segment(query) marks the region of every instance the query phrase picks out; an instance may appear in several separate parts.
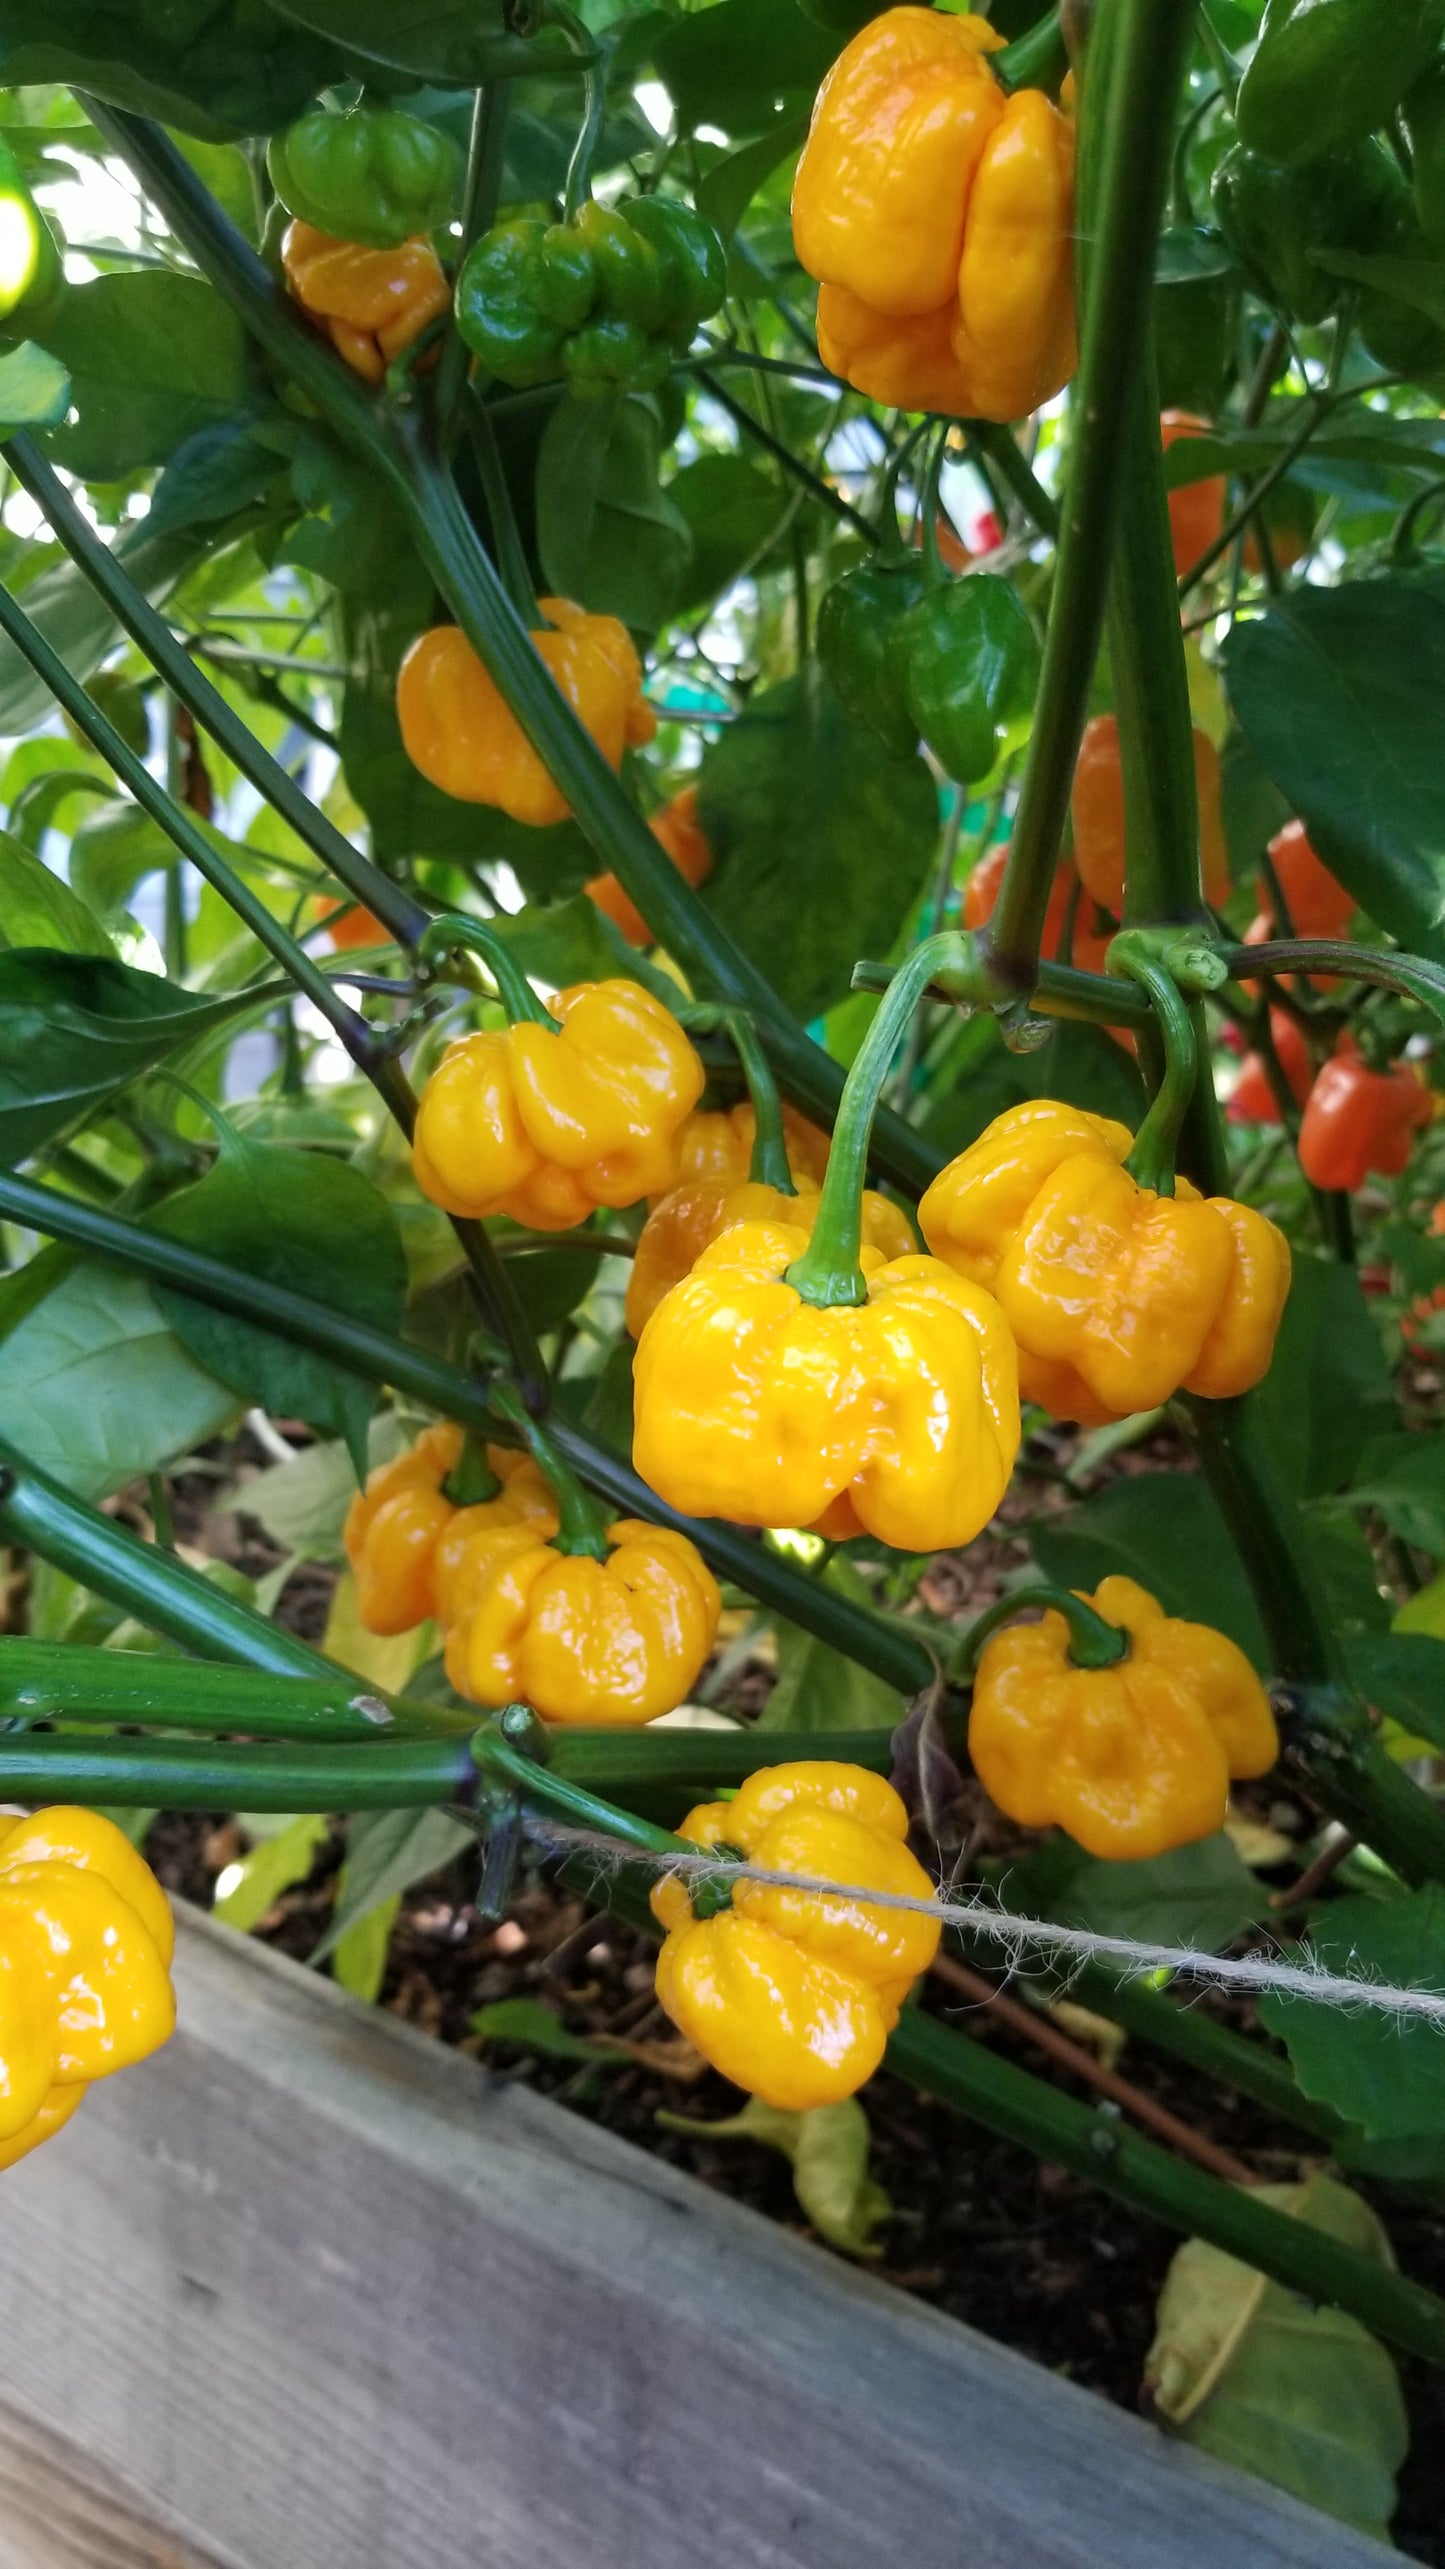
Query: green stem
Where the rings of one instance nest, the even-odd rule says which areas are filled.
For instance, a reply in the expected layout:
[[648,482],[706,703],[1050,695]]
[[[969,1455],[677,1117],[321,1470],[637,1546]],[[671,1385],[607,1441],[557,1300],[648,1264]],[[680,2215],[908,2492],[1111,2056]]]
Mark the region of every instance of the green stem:
[[[793,1762],[801,1747],[797,1733],[746,1728],[730,1731],[671,1730],[653,1725],[640,1730],[560,1728],[550,1734],[550,1766],[553,1774],[598,1791],[630,1793],[637,1789],[663,1786],[689,1789],[696,1797],[719,1787],[737,1786],[758,1769]],[[856,1765],[885,1776],[891,1770],[893,1730],[886,1725],[866,1730],[809,1733],[805,1746],[809,1758]]]
[[966,438],[990,462],[1040,533],[1055,539],[1059,533],[1060,515],[1057,505],[1032,470],[1011,428],[994,422],[972,419],[962,422]]
[[[487,1432],[498,1426],[489,1391],[453,1365],[311,1299],[26,1179],[0,1172],[0,1215],[189,1292],[208,1306],[233,1312],[350,1368],[367,1382],[389,1385],[448,1418]],[[931,1683],[935,1665],[920,1641],[795,1571],[780,1555],[725,1522],[691,1520],[668,1508],[637,1479],[623,1459],[557,1415],[549,1429],[564,1458],[619,1514],[673,1527],[693,1540],[716,1571],[908,1695]],[[156,1556],[84,1509],[81,1517],[151,1563]],[[217,1610],[224,1604],[215,1590],[184,1575]],[[327,1665],[308,1653],[300,1673],[324,1673]],[[37,1537],[36,1548],[58,1559],[50,1540]],[[111,1594],[82,1567],[72,1574]],[[152,1614],[141,1618],[171,1631]]]
[[1342,2307],[1383,2339],[1435,2363],[1445,2362],[1445,2303],[1424,2288],[1189,2164],[1120,2123],[1105,2118],[970,2037],[941,2025],[915,2008],[906,2009],[888,2045],[887,2066],[967,2118],[1021,2145],[1048,2164],[1058,2165],[1181,2235],[1202,2238],[1316,2304]]
[[457,1508],[467,1508],[493,1500],[500,1494],[503,1484],[489,1462],[486,1439],[478,1429],[470,1427],[465,1430],[462,1452],[456,1465],[442,1483],[443,1495]]
[[1071,1666],[1096,1672],[1118,1664],[1129,1656],[1128,1634],[1107,1620],[1082,1597],[1052,1582],[1032,1582],[1008,1592],[969,1626],[954,1664],[961,1679],[976,1669],[980,1651],[990,1635],[1025,1609],[1039,1607],[1062,1614],[1069,1628],[1068,1657]]
[[[504,168],[506,132],[511,102],[511,82],[500,78],[477,90],[474,100],[462,213],[462,228],[456,254],[459,269],[474,241],[491,225],[496,213]],[[454,446],[463,394],[470,374],[471,353],[454,326],[444,346],[437,374],[435,403],[439,437],[445,452]]]
[[1126,811],[1125,925],[1202,919],[1200,831],[1191,706],[1174,582],[1152,340],[1152,322],[1147,319],[1139,372],[1125,426],[1127,476],[1109,604],[1108,632]]
[[519,1797],[524,1808],[569,1827],[599,1832],[644,1855],[697,1855],[698,1846],[604,1801],[551,1766],[552,1741],[531,1707],[519,1703],[505,1707],[473,1736],[470,1753],[480,1774]]
[[1220,952],[1231,977],[1280,977],[1327,972],[1362,983],[1394,990],[1421,1003],[1445,1027],[1445,967],[1395,950],[1379,950],[1333,939],[1272,940],[1257,946],[1229,945]]
[[694,364],[691,369],[696,380],[743,431],[745,435],[773,458],[791,478],[800,484],[809,496],[871,546],[879,542],[878,530],[871,521],[802,460],[718,380],[710,368]]
[[198,1665],[191,1659],[13,1637],[0,1642],[0,1719],[137,1725],[267,1735],[298,1740],[361,1740],[417,1728],[436,1733],[469,1732],[476,1726],[474,1713],[400,1705],[343,1672],[330,1671],[325,1677],[282,1676],[232,1664]]
[[765,1185],[788,1197],[797,1195],[788,1158],[778,1090],[751,1018],[741,1009],[687,1003],[676,1007],[677,1019],[690,1033],[726,1032],[738,1054],[754,1115],[755,1129],[749,1167],[749,1182]]
[[[481,955],[495,983],[498,996],[511,1024],[536,1024],[554,1035],[559,1032],[559,1021],[546,1008],[502,938],[489,925],[463,915],[448,913],[432,921],[418,944],[418,962],[434,967],[460,952],[473,951]],[[475,987],[469,975],[461,986]]]
[[[519,532],[493,423],[474,385],[467,387],[466,415],[471,446],[482,488],[499,573],[511,607],[531,633],[541,629],[544,622]],[[596,433],[605,441],[606,427],[600,417]]]
[[1127,931],[1111,948],[1110,966],[1135,980],[1148,992],[1162,1038],[1164,1070],[1162,1080],[1137,1134],[1125,1166],[1140,1186],[1165,1197],[1175,1192],[1174,1158],[1181,1124],[1193,1096],[1197,1075],[1197,1050],[1189,1007],[1170,973],[1147,954],[1131,947]]
[[41,1802],[80,1801],[88,1805],[221,1811],[340,1812],[466,1801],[475,1786],[475,1771],[467,1741],[389,1741],[309,1747],[273,1743],[187,1742],[139,1738],[74,1739],[65,1736],[0,1737],[0,1790],[8,1799]]
[[558,1503],[559,1529],[552,1541],[553,1547],[561,1554],[605,1560],[609,1551],[606,1512],[590,1498],[550,1434],[526,1409],[509,1385],[493,1383],[487,1392],[493,1411],[519,1432],[530,1453],[549,1484]]
[[1010,92],[1023,87],[1055,86],[1068,69],[1068,57],[1061,26],[1059,6],[1053,6],[1028,32],[988,58],[991,70]]
[[30,436],[16,432],[0,448],[24,488],[36,502],[67,552],[109,605],[122,626],[197,721],[344,888],[382,920],[399,942],[410,947],[425,925],[427,914],[414,899],[353,847],[263,746],[203,673],[129,577],[124,566],[95,533]]
[[548,0],[548,20],[563,27],[580,60],[584,60],[584,116],[566,172],[563,221],[572,222],[590,198],[591,173],[605,118],[606,92],[602,65],[593,41],[582,21],[563,0]]
[[1303,1551],[1286,1528],[1294,1511],[1259,1444],[1248,1399],[1210,1400],[1187,1394],[1181,1405],[1203,1469],[1237,1548],[1263,1622],[1272,1668],[1288,1683],[1307,1688],[1331,1684],[1342,1676],[1342,1663],[1325,1602]]
[[861,1267],[861,1198],[866,1178],[873,1117],[896,1050],[925,989],[941,965],[956,961],[962,969],[972,969],[972,941],[957,932],[946,932],[921,944],[892,977],[846,1080],[812,1235],[802,1255],[786,1271],[785,1279],[806,1303],[821,1308],[861,1305],[868,1297]]
[[[1083,112],[1103,139],[1092,155],[1100,170],[1083,305],[1082,354],[1072,409],[1074,428],[1040,691],[1017,819],[999,899],[986,934],[999,973],[1023,996],[1036,985],[1041,936],[1059,851],[1102,626],[1108,576],[1127,468],[1127,427],[1146,335],[1158,226],[1168,182],[1174,104],[1187,56],[1193,12],[1179,0],[1100,0],[1091,45],[1110,44],[1117,59],[1113,75],[1086,79]],[[1092,208],[1086,196],[1080,219],[1081,239],[1090,237]]]
[[[1141,988],[1119,977],[1090,974],[1065,965],[1041,964],[1038,983],[1030,1003],[1039,1013],[1074,1020],[1137,1028],[1150,1022],[1150,1002]],[[989,1007],[1005,1004],[1009,996],[996,982],[974,946],[973,960],[966,969],[939,966],[927,995],[935,995],[964,1006]],[[864,961],[855,966],[851,985],[856,990],[883,991],[889,987],[899,968],[893,964]]]

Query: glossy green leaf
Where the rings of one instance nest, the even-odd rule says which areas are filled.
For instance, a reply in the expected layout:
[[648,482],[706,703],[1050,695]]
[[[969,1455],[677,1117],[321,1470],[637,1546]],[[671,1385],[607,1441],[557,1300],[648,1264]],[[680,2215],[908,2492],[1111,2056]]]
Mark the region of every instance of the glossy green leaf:
[[108,481],[163,462],[197,430],[229,421],[246,402],[249,376],[246,336],[233,310],[213,288],[199,280],[157,268],[101,275],[69,290],[46,331],[53,355],[69,370],[76,422],[51,434],[54,461],[84,478]]
[[[1159,2301],[1156,2336],[1145,2360],[1145,2382],[1159,2415],[1196,2446],[1385,2541],[1396,2497],[1394,2477],[1408,2448],[1408,2422],[1396,2368],[1389,2354],[1359,2322],[1336,2308],[1317,2308],[1212,2245],[1194,2238],[1175,2253]],[[1261,2186],[1258,2199],[1326,2233],[1357,2254],[1393,2264],[1387,2236],[1371,2208],[1337,2181],[1316,2173],[1301,2185]]]
[[1250,149],[1287,164],[1330,155],[1386,123],[1405,91],[1445,37],[1445,0],[1392,0],[1385,15],[1376,0],[1268,0],[1260,38],[1238,92],[1237,113],[1239,137]]
[[[363,1173],[343,1161],[227,1135],[217,1164],[199,1184],[171,1197],[148,1217],[149,1226],[263,1280],[287,1287],[392,1335],[398,1335],[406,1290],[405,1259],[395,1213]],[[249,1400],[281,1416],[300,1416],[321,1432],[344,1436],[361,1480],[367,1467],[367,1427],[378,1397],[375,1383],[237,1316],[206,1306],[167,1286],[157,1292],[176,1331],[208,1368]]]
[[[26,583],[21,595],[24,610],[78,678],[86,681],[118,639],[120,627],[108,606],[79,568],[65,558]],[[153,605],[161,605],[197,559],[201,543],[195,529],[154,536],[144,521],[130,526],[116,539],[114,550],[130,578]],[[55,707],[49,690],[14,644],[0,636],[0,734],[15,736],[50,718]]]
[[659,481],[662,427],[658,403],[648,395],[627,396],[613,404],[569,395],[554,408],[543,435],[537,465],[537,537],[544,578],[551,593],[573,599],[591,612],[615,615],[632,628],[651,633],[674,607],[688,566],[692,540],[685,520]]
[[799,149],[806,135],[809,120],[805,112],[782,113],[755,139],[719,160],[704,174],[695,191],[696,210],[727,240],[731,238],[753,198],[783,162]]
[[335,50],[297,36],[296,28],[262,0],[168,0],[163,16],[127,0],[7,0],[0,21],[0,82],[9,85],[61,82],[209,140],[266,133],[291,121],[343,67]]
[[673,99],[679,126],[688,132],[703,124],[717,125],[737,142],[771,127],[781,98],[799,106],[809,104],[837,49],[837,41],[804,14],[794,0],[718,0],[718,5],[680,17],[654,47],[654,66]]
[[1392,1531],[1409,1544],[1439,1560],[1445,1558],[1445,1442],[1434,1434],[1402,1433],[1376,1440],[1363,1455],[1358,1478],[1347,1495],[1352,1507],[1368,1506],[1378,1510]]
[[950,1035],[950,1048],[920,1120],[924,1135],[937,1150],[950,1157],[972,1145],[996,1116],[1029,1098],[1056,1098],[1137,1127],[1144,1110],[1144,1093],[1136,1063],[1100,1027],[1061,1019],[1035,1053],[1010,1052],[993,1017],[982,1014],[959,1022]]
[[65,419],[71,400],[70,381],[63,363],[46,349],[27,340],[0,354],[0,437],[24,427],[54,427]]
[[1398,1629],[1393,1631],[1359,1633],[1346,1637],[1346,1658],[1351,1680],[1369,1704],[1417,1738],[1425,1739],[1445,1754],[1445,1639],[1421,1630]]
[[[815,1635],[777,1617],[774,1624],[777,1652],[777,1680],[758,1720],[759,1729],[809,1731],[840,1729],[895,1728],[906,1710],[901,1694],[878,1676],[858,1665]],[[873,1592],[850,1561],[835,1553],[821,1574],[824,1587],[870,1609],[875,1603]]]
[[240,1932],[248,1932],[259,1924],[283,1892],[309,1876],[319,1847],[329,1834],[330,1823],[323,1814],[302,1814],[292,1818],[277,1832],[263,1838],[219,1878],[227,1885],[223,1892],[218,1885],[214,1915]]
[[255,990],[211,997],[190,993],[160,978],[99,957],[17,949],[0,953],[0,1165],[14,1165],[140,1074],[259,1004]]
[[20,840],[0,830],[0,947],[55,947],[72,953],[109,956],[112,950],[106,934],[84,902]]
[[85,1499],[98,1500],[199,1446],[233,1423],[242,1404],[233,1390],[200,1365],[168,1325],[148,1284],[138,1275],[86,1261],[67,1261],[58,1283],[0,1338],[0,1412],[7,1436],[35,1463]]
[[[1371,2138],[1393,2140],[1440,2134],[1445,2127],[1445,2046],[1437,2026],[1368,2009],[1346,2009],[1275,1991],[1264,1993],[1258,2002],[1261,2019],[1286,2045],[1298,2081],[1306,2094],[1328,2103]],[[1324,1967],[1392,1985],[1437,1991],[1445,1987],[1445,1888],[1430,1886],[1386,1901],[1363,1895],[1322,1905],[1310,1921],[1309,1951]]]
[[391,1937],[401,1906],[401,1895],[395,1893],[359,1917],[337,1938],[331,1953],[332,1976],[341,1987],[368,2004],[377,2001],[383,1983]]
[[1266,772],[1304,822],[1317,851],[1370,917],[1411,950],[1445,961],[1445,730],[1438,717],[1445,683],[1445,599],[1404,581],[1380,579],[1329,589],[1305,588],[1257,619],[1235,622],[1222,655],[1231,706]]
[[621,2045],[610,2045],[605,2038],[592,2039],[578,2036],[567,2027],[558,2012],[537,1998],[523,1996],[489,2003],[472,2014],[471,2029],[484,2043],[499,2041],[548,2058],[600,2067],[622,2067],[630,2056]]
[[768,552],[785,519],[789,503],[776,478],[744,454],[707,454],[684,467],[667,486],[667,497],[687,525],[693,547],[675,602],[676,613],[686,613],[715,599]]
[[1223,1832],[1155,1858],[1116,1862],[1092,1858],[1060,1832],[1008,1869],[1004,1889],[1006,1906],[1020,1913],[1156,1945],[1187,1945],[1205,1951],[1224,1951],[1242,1931],[1267,1913],[1266,1896]]
[[1066,1586],[1092,1591],[1105,1576],[1120,1573],[1136,1579],[1155,1595],[1168,1614],[1208,1624],[1230,1635],[1261,1668],[1265,1663],[1263,1632],[1229,1532],[1205,1481],[1192,1474],[1149,1471],[1118,1480],[1098,1494],[1054,1515],[1034,1520],[1029,1529],[1030,1547],[1045,1576]]
[[812,662],[806,672],[760,693],[707,751],[700,771],[699,816],[716,862],[703,896],[719,920],[763,968],[794,1013],[809,1019],[847,993],[856,958],[887,954],[928,872],[938,840],[938,811],[935,785],[921,757],[899,757],[851,723]]
[[368,59],[446,85],[473,85],[486,77],[488,52],[509,24],[499,0],[274,0],[278,14],[292,23]]
[[1397,1406],[1378,1330],[1353,1266],[1296,1252],[1290,1292],[1269,1372],[1253,1397],[1258,1432],[1288,1487],[1302,1498],[1340,1490],[1356,1470],[1368,1445],[1396,1422]]
[[195,526],[213,526],[257,505],[282,475],[283,459],[249,422],[229,418],[205,422],[172,451],[154,487],[148,521],[153,534]]

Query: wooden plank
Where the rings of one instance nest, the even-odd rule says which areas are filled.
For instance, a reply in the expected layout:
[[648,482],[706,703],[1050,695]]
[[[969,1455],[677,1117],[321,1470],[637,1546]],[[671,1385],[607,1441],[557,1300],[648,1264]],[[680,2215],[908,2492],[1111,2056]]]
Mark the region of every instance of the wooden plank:
[[220,2565],[151,2520],[118,2480],[70,2443],[8,2409],[0,2408],[0,2569],[222,2569]]
[[5,2177],[0,2396],[78,2443],[171,2523],[244,2569],[643,2569],[726,2561],[731,2569],[959,2569],[1343,2569],[1369,2569],[1397,2556],[1189,2449],[712,2194],[696,2182],[206,1921],[186,1918],[177,1957],[181,2032],[156,2063],[99,2087],[64,2135]]

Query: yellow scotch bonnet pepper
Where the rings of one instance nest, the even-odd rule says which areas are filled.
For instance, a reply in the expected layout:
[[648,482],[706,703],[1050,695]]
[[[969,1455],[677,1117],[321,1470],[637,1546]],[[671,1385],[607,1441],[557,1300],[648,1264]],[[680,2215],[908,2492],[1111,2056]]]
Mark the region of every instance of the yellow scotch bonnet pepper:
[[1003,40],[979,17],[904,5],[886,10],[858,30],[822,83],[796,176],[791,212],[799,262],[820,282],[817,317],[818,350],[833,371],[874,398],[905,409],[1010,421],[1030,413],[1064,387],[1077,364],[1072,269],[1074,139],[1071,122],[1037,89],[1006,94],[986,58]]
[[[435,627],[416,638],[405,655],[397,679],[396,709],[405,750],[423,777],[454,799],[497,807],[525,826],[544,827],[568,816],[569,806],[476,652],[457,627]],[[569,600],[547,597],[538,602],[549,626],[531,633],[533,645],[558,688],[615,772],[626,748],[644,744],[656,733],[656,718],[644,699],[641,662],[625,626],[614,616],[589,614]]]
[[1008,1110],[934,1180],[919,1205],[920,1226],[934,1256],[995,1296],[1017,1344],[1021,1392],[1057,1417],[1095,1424],[1156,1407],[1182,1389],[1214,1399],[1252,1388],[1268,1369],[1290,1282],[1290,1250],[1284,1236],[1264,1215],[1227,1197],[1204,1198],[1181,1178],[1172,1197],[1139,1184],[1123,1164],[1137,1146],[1125,1125],[1062,1103],[1041,1099]]
[[642,987],[626,979],[574,985],[543,1007],[498,943],[469,922],[466,939],[485,950],[514,1023],[505,1029],[472,1033],[451,1046],[424,1089],[413,1138],[413,1169],[422,1192],[449,1213],[476,1218],[504,1214],[533,1229],[560,1230],[583,1223],[599,1205],[622,1209],[674,1182],[678,1133],[704,1086],[703,1064],[675,1017]]
[[[736,1881],[728,1908],[699,1917],[685,1879],[661,1879],[651,1895],[653,1912],[667,1932],[657,1963],[656,1994],[668,2017],[722,2074],[774,2107],[802,2112],[848,2098],[874,2073],[912,1982],[935,1958],[942,1928],[927,1915],[776,1886]],[[680,1834],[700,1847],[734,1851],[763,1870],[803,1875],[927,1903],[934,1887],[906,1845],[907,1812],[886,1780],[851,1765],[819,1761],[776,1766],[753,1774],[730,1801],[699,1805],[683,1821]]]
[[616,1520],[606,1527],[604,1558],[563,1550],[535,1526],[503,1526],[474,1535],[447,1580],[447,1606],[454,1619],[446,1650],[447,1675],[459,1693],[489,1707],[523,1699],[548,1721],[626,1728],[655,1719],[685,1700],[711,1650],[721,1608],[717,1587],[695,1547],[681,1534],[634,1520]]
[[[1082,1664],[1089,1650],[1071,1658],[1072,1600],[1063,1598],[1038,1621],[997,1630],[984,1642],[974,1681],[967,1747],[977,1774],[999,1809],[1027,1828],[1062,1827],[1091,1855],[1118,1861],[1155,1856],[1210,1835],[1224,1823],[1229,1780],[1264,1775],[1278,1757],[1278,1736],[1265,1689],[1241,1649],[1209,1627],[1166,1616],[1153,1596],[1129,1578],[1115,1575],[1081,1600],[1094,1618],[1128,1636],[1127,1652],[1112,1664]],[[1003,1603],[1008,1614],[1047,1593],[1022,1591]]]
[[[742,1183],[754,1175],[753,1161],[758,1121],[752,1103],[746,1100],[728,1109],[696,1109],[689,1115],[678,1137],[677,1183],[706,1179],[723,1181],[730,1186]],[[829,1135],[784,1101],[780,1107],[787,1161],[795,1185],[806,1177],[821,1187],[829,1158]]]
[[464,1506],[443,1487],[462,1463],[464,1440],[461,1429],[448,1421],[426,1428],[403,1454],[374,1469],[351,1503],[344,1527],[344,1547],[356,1581],[358,1613],[366,1631],[391,1636],[412,1629],[438,1612],[436,1582],[453,1549],[482,1523],[490,1524],[532,1521],[555,1525],[555,1508],[550,1489],[529,1457],[502,1447],[486,1447],[486,1465],[498,1485],[491,1496]]
[[312,317],[322,322],[339,354],[366,382],[380,386],[390,363],[412,345],[429,323],[451,307],[451,290],[432,245],[424,235],[412,238],[393,248],[375,248],[334,238],[297,219],[288,226],[282,242],[282,264],[292,298]]
[[[653,1206],[635,1247],[625,1301],[625,1321],[629,1333],[637,1339],[666,1293],[689,1274],[705,1248],[726,1231],[745,1222],[779,1222],[811,1234],[821,1201],[819,1186],[799,1176],[792,1195],[766,1184],[702,1179],[673,1188]],[[905,1213],[878,1192],[866,1189],[862,1198],[862,1241],[886,1261],[917,1254],[917,1244]]]

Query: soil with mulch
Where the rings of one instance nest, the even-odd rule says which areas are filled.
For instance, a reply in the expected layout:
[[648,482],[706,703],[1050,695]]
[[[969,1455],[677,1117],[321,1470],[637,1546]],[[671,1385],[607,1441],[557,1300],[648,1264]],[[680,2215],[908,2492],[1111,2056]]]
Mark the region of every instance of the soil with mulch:
[[[567,2034],[600,2047],[594,2062],[487,2040],[486,2060],[496,2075],[518,2078],[794,2230],[805,2231],[785,2159],[753,2140],[712,2140],[703,2127],[736,2113],[741,2099],[676,2037],[652,1997],[654,1941],[539,1876],[527,1876],[500,1924],[476,1912],[477,1857],[468,1854],[406,1895],[391,1941],[380,2003],[428,2033],[475,2055],[484,2049],[473,2019],[496,2002],[523,1999],[548,2007]],[[1121,2405],[1137,2409],[1158,2294],[1178,2240],[1079,2181],[964,2120],[884,2072],[865,2091],[874,2175],[893,2205],[871,2272]],[[1116,2065],[1131,2084],[1266,2182],[1294,2181],[1319,2161],[1296,2128],[1133,2041]],[[1408,2556],[1445,2569],[1445,2399],[1438,2371],[1400,2359],[1413,2430],[1393,2535]],[[917,1594],[926,1613],[967,1621],[989,1603],[1026,1556],[1021,1520],[1076,1497],[1061,1475],[1016,1497],[969,1554],[932,1563]],[[163,1814],[152,1827],[146,1850],[168,1888],[203,1907],[246,1841],[229,1815]],[[172,1490],[178,1531],[261,1577],[279,1557],[244,1508],[207,1517],[217,1483],[206,1471]],[[339,1830],[321,1846],[309,1877],[282,1896],[257,1930],[266,1942],[304,1961],[328,1926],[345,1842]],[[1403,2271],[1445,2294],[1445,2211],[1363,2184],[1385,2223]],[[1015,2061],[1096,2107],[1096,2091],[995,2016],[933,1980],[924,2002]],[[315,1641],[322,1635],[333,1575],[307,1564],[283,1591],[278,1619]],[[718,1708],[754,1718],[773,1682],[765,1660],[739,1669]],[[1174,1436],[1164,1433],[1110,1462],[1107,1475],[1189,1463]],[[1263,1794],[1248,1813],[1305,1845],[1316,1823],[1304,1807]],[[979,1797],[970,1855],[1008,1852],[1010,1842]],[[1249,2006],[1211,1994],[1195,2002],[1263,2042]],[[1296,1876],[1302,1856],[1268,1878],[1282,1886]],[[226,1461],[260,1464],[242,1441]]]

